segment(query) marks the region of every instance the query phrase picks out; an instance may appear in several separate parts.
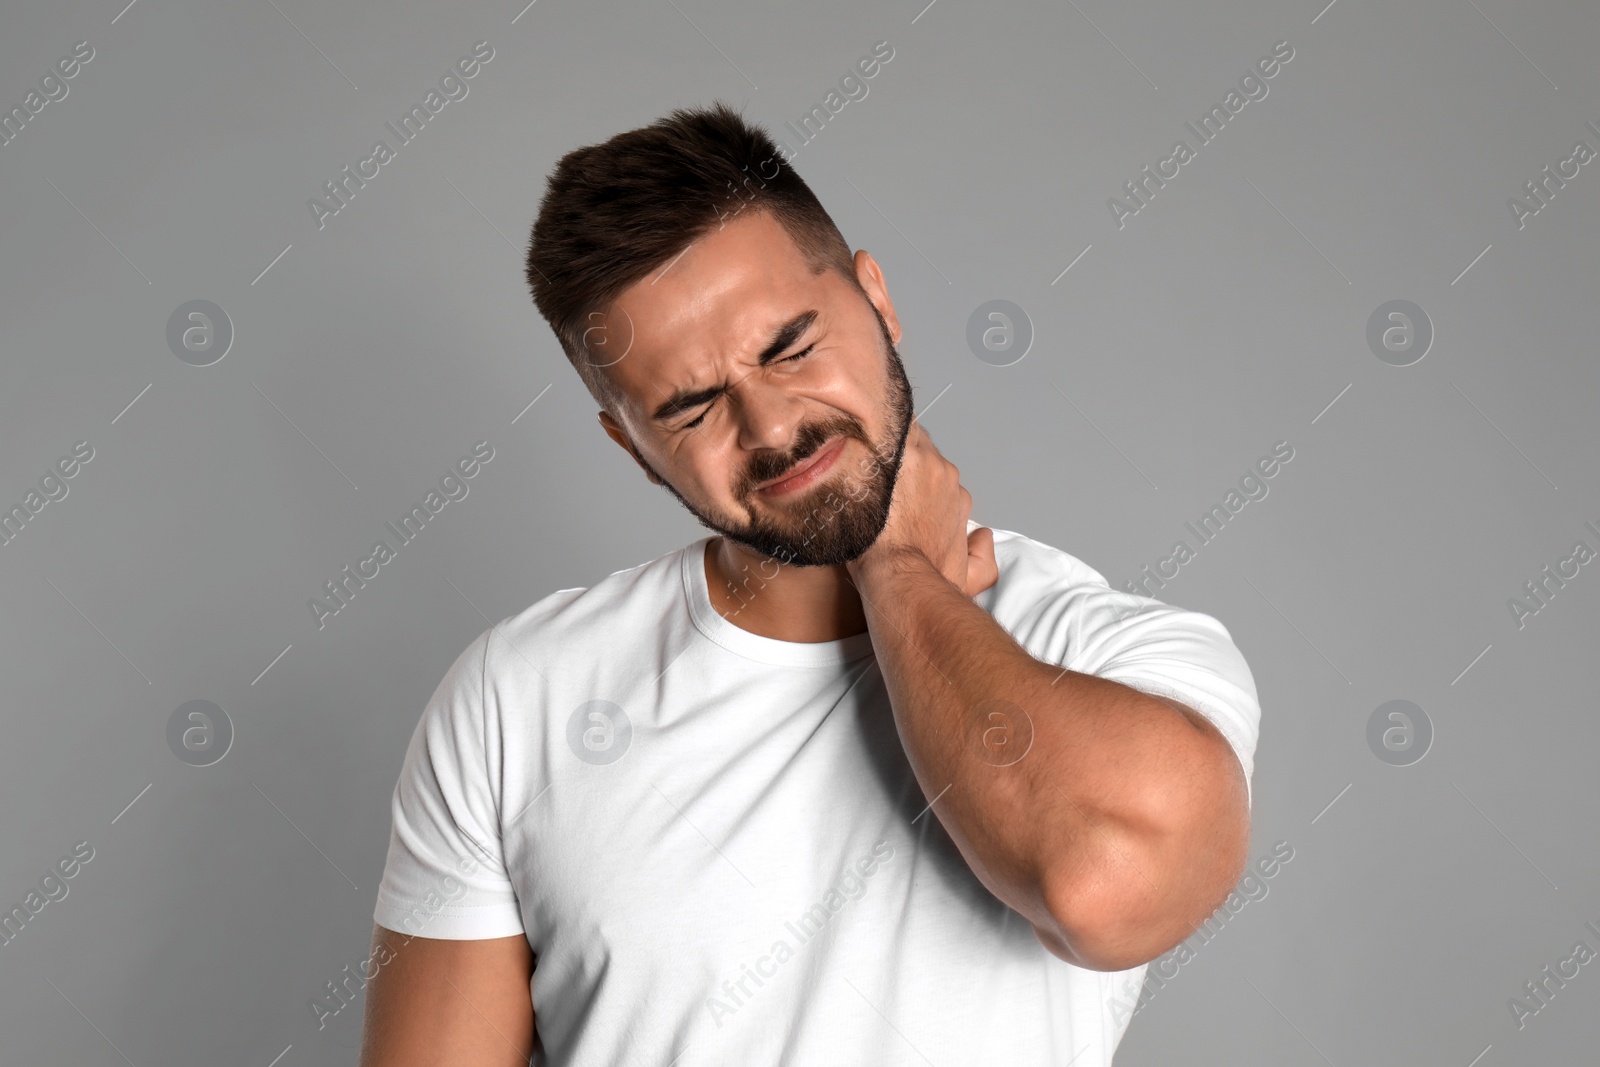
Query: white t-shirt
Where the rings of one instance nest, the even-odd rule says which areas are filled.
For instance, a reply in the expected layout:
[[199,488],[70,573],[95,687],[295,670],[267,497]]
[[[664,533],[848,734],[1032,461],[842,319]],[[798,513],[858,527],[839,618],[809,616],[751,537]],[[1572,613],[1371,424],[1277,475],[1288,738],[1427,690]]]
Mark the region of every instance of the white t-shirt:
[[[1106,1067],[1128,1024],[1127,996],[1145,969],[1096,973],[1059,960],[971,873],[914,779],[896,730],[869,633],[823,643],[792,643],[752,634],[717,614],[709,599],[703,554],[709,537],[583,588],[559,590],[479,635],[447,671],[415,729],[392,800],[392,835],[373,919],[382,927],[438,939],[482,939],[525,933],[537,960],[530,988],[545,1059],[552,1067],[904,1064]],[[1218,620],[1110,587],[1099,573],[1069,554],[1010,531],[994,529],[998,583],[975,598],[1033,657],[1183,701],[1219,726],[1250,777],[1259,728],[1258,697],[1249,667]]]

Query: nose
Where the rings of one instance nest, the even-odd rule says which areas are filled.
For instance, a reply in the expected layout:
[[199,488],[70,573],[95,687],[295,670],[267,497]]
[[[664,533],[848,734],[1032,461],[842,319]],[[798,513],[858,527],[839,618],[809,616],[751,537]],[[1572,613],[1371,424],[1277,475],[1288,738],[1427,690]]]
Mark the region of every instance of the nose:
[[791,446],[804,413],[804,404],[780,383],[767,381],[760,372],[746,376],[729,395],[733,402],[739,429],[738,445],[745,450],[767,449],[785,451]]

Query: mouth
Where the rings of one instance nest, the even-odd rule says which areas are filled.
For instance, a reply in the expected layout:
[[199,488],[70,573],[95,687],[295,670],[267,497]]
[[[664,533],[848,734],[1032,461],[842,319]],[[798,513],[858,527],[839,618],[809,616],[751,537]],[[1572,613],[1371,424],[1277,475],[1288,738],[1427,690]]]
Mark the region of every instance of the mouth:
[[807,487],[822,477],[836,461],[847,438],[842,437],[826,445],[781,478],[759,485],[756,491],[764,496],[770,497],[782,495]]

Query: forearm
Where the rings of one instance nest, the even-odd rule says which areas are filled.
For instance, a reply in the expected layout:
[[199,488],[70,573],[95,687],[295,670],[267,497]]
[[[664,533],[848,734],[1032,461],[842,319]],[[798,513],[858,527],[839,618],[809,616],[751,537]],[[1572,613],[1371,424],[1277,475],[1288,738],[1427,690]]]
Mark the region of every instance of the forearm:
[[900,553],[859,571],[857,580],[898,731],[917,780],[971,869],[995,896],[1029,920],[1052,953],[1082,965],[1116,970],[1146,951],[1153,957],[1188,934],[1190,917],[1214,894],[1222,872],[1246,848],[1237,831],[1237,806],[1244,793],[1215,788],[1218,778],[1239,770],[1221,735],[1188,710],[1109,680],[1062,669],[1033,658],[992,618],[918,553]]

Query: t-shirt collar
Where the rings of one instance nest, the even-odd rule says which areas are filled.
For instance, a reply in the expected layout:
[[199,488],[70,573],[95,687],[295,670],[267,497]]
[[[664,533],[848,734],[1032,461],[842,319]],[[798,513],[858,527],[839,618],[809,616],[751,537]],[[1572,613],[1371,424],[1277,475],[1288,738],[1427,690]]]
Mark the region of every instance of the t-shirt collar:
[[[743,657],[768,664],[799,667],[832,667],[844,665],[872,654],[871,634],[866,632],[836,640],[820,642],[791,642],[758,635],[735,625],[716,611],[710,599],[705,564],[706,547],[716,535],[708,535],[685,547],[680,554],[680,564],[685,596],[692,623],[703,635],[725,649]],[[759,586],[753,581],[751,587],[758,594]]]

